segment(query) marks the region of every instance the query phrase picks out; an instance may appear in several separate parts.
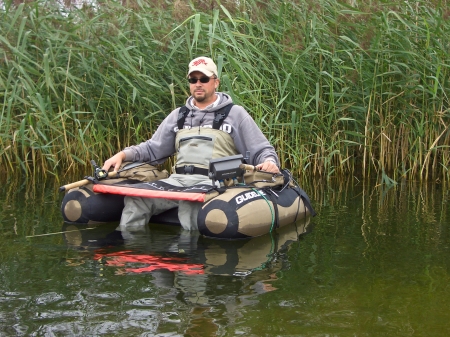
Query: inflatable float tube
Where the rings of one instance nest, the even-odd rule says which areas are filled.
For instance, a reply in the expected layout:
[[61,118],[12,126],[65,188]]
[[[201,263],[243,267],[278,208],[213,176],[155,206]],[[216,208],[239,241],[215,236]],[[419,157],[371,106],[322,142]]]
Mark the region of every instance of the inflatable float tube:
[[[61,207],[61,212],[65,223],[72,224],[97,224],[115,222],[120,221],[121,216],[124,205],[124,201],[125,195],[98,193],[93,191],[94,183],[90,183],[83,186],[71,189],[64,196]],[[149,221],[153,223],[159,223],[169,225],[180,225],[178,217],[178,208],[175,208],[154,216]],[[103,181],[98,184],[103,184],[108,181]]]
[[[261,236],[289,224],[315,214],[307,195],[298,185],[292,183],[292,179],[281,176],[281,180],[288,181],[284,184],[265,184],[265,180],[254,180],[251,184],[241,183],[231,186],[218,188],[207,185],[203,185],[192,187],[176,187],[160,181],[131,183],[120,182],[111,184],[103,181],[72,189],[64,196],[61,207],[61,211],[65,222],[75,224],[90,224],[120,221],[121,213],[123,209],[125,195],[134,196],[194,201],[204,203],[198,214],[197,223],[200,234],[209,237],[224,239],[238,239]],[[150,222],[171,225],[179,225],[177,207],[151,218]]]

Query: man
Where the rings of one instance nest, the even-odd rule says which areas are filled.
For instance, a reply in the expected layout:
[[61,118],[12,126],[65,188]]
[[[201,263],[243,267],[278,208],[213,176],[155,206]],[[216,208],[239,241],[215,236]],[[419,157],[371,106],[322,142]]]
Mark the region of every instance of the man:
[[[175,171],[169,178],[164,181],[175,186],[190,186],[200,184],[213,184],[208,177],[209,160],[215,158],[250,153],[249,164],[254,165],[260,170],[275,173],[279,172],[279,159],[273,147],[268,141],[249,114],[241,106],[233,105],[227,116],[221,122],[220,130],[214,129],[217,124],[216,112],[224,111],[225,107],[233,103],[230,96],[224,93],[216,91],[220,83],[216,66],[212,59],[201,56],[189,62],[188,78],[191,96],[187,99],[186,104],[185,114],[180,114],[180,108],[175,109],[165,118],[151,138],[151,139],[136,146],[128,147],[104,162],[103,169],[108,171],[112,166],[116,172],[123,161],[135,161],[161,163],[175,152],[177,159],[175,166]],[[120,226],[129,229],[133,228],[137,229],[147,225],[151,216],[178,206],[178,214],[180,222],[184,229],[191,230],[197,230],[197,215],[202,203],[195,202],[135,197],[125,197],[125,207],[123,211]]]

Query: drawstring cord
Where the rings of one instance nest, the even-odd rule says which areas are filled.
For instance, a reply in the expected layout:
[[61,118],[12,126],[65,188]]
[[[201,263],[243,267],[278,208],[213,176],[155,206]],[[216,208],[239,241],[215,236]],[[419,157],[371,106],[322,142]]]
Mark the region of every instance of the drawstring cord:
[[273,209],[273,205],[271,205],[268,199],[258,190],[254,188],[251,189],[258,194],[265,200],[269,207],[271,214],[272,219],[271,223],[271,227],[269,232],[271,233],[273,231],[275,223],[275,218]]
[[259,267],[254,267],[256,268],[251,269],[250,273],[255,272],[253,271],[263,270],[267,268],[269,264],[270,263],[276,258],[275,251],[275,240],[273,235],[271,231],[269,234],[271,239],[271,246],[269,254],[265,255],[268,257],[267,261],[263,262]]

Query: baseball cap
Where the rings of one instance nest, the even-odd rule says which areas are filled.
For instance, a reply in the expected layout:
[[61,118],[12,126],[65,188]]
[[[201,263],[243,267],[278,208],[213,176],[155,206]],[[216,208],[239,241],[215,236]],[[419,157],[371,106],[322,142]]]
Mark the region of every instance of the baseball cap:
[[189,63],[189,68],[188,75],[195,71],[198,71],[204,74],[209,77],[214,75],[218,77],[217,67],[213,60],[212,59],[207,57],[202,56],[194,59]]

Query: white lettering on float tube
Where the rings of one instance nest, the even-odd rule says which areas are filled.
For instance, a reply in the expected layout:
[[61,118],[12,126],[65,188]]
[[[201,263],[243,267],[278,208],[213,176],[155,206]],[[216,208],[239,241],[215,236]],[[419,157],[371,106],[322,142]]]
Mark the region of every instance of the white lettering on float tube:
[[235,198],[235,200],[236,204],[240,204],[245,201],[249,200],[262,195],[266,195],[267,194],[263,192],[265,191],[260,191],[256,192],[252,191],[253,192],[248,192],[243,195],[240,195]]

